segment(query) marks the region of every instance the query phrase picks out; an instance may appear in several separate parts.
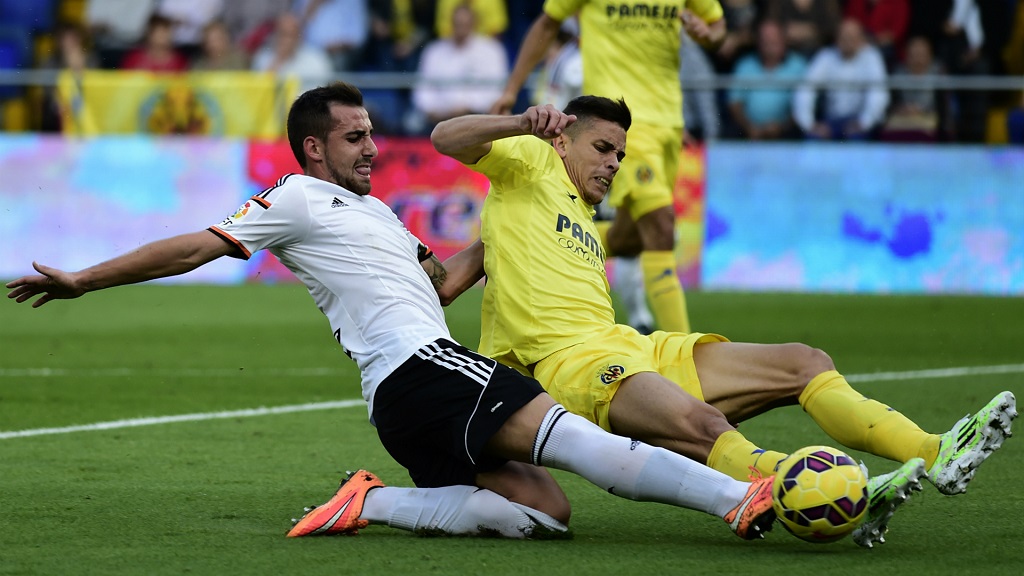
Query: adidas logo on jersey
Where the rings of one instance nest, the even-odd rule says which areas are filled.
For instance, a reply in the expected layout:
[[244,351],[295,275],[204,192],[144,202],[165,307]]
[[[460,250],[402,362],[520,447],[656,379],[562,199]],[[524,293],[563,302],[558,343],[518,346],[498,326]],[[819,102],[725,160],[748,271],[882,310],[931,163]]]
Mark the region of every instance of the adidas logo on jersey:
[[331,206],[333,208],[348,206],[348,204],[336,197],[334,197]]

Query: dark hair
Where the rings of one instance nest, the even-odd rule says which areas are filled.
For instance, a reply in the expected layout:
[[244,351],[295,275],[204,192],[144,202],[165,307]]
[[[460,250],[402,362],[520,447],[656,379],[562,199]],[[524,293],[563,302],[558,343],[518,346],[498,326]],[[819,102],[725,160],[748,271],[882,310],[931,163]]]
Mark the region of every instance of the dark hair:
[[312,136],[326,142],[327,136],[335,125],[329,108],[332,103],[355,107],[363,107],[363,95],[357,87],[344,82],[335,82],[329,85],[312,89],[300,95],[291,106],[287,120],[287,133],[290,147],[300,166],[305,170],[306,164],[303,143],[306,137]]
[[161,27],[173,28],[175,23],[174,20],[159,14],[152,14],[147,22],[147,32],[153,30],[154,28]]
[[568,115],[577,115],[577,121],[566,130],[572,133],[574,127],[585,125],[589,119],[596,118],[612,122],[618,124],[627,132],[631,124],[631,112],[623,99],[613,100],[605,97],[585,95],[573,99],[566,106],[563,112]]

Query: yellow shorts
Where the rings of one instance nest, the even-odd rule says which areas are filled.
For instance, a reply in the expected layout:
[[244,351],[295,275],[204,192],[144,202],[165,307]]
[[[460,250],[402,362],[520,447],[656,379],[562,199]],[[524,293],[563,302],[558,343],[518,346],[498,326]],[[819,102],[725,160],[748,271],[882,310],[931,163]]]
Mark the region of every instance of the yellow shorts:
[[553,398],[571,412],[584,417],[611,432],[608,415],[611,401],[622,381],[628,376],[642,372],[656,372],[676,383],[688,393],[703,400],[703,395],[693,359],[694,344],[709,342],[728,342],[726,338],[716,334],[664,332],[660,331],[645,336],[627,325],[614,325],[579,344],[557,351],[536,364],[533,369],[533,375]]
[[672,205],[682,143],[682,129],[634,122],[627,134],[626,155],[614,180],[608,201],[611,206],[627,208],[634,221],[657,209]]

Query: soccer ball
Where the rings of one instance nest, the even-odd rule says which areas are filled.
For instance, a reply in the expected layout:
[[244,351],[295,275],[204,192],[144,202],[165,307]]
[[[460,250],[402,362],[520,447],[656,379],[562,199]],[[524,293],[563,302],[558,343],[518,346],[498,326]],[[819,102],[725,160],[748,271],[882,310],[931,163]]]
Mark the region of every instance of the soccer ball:
[[773,506],[782,525],[801,540],[817,543],[834,542],[844,537],[856,528],[866,513],[868,506],[868,482],[863,470],[851,457],[836,449],[825,446],[811,446],[796,451],[776,465],[776,474],[773,489]]

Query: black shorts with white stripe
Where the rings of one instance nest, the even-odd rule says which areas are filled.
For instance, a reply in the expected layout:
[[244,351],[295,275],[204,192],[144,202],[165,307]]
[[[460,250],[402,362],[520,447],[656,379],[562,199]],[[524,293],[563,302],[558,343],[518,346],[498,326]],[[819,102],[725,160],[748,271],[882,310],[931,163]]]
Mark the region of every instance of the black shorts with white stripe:
[[477,473],[492,471],[505,464],[507,460],[483,454],[484,446],[512,415],[544,391],[538,382],[449,340],[440,339],[422,347],[379,385],[374,396],[373,420],[382,444],[396,461],[406,468],[415,484],[420,487],[435,487],[455,485],[474,485]]

